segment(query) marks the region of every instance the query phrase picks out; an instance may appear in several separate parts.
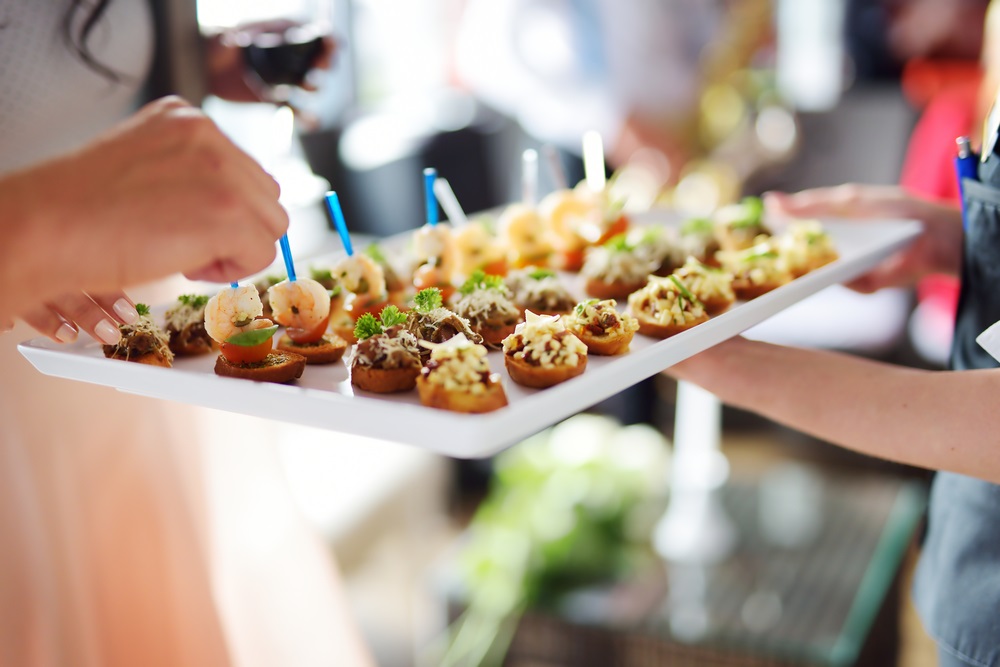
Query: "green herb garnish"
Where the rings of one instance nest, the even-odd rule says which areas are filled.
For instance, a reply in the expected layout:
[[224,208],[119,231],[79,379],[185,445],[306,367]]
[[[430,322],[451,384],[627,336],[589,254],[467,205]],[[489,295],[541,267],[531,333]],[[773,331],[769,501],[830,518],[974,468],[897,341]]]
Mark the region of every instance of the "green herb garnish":
[[135,308],[139,316],[150,316],[150,309],[148,305],[141,303],[136,303]]
[[626,234],[618,234],[607,241],[604,245],[604,247],[613,252],[629,252],[634,250],[634,246],[628,241]]
[[769,249],[770,250],[756,251],[749,252],[743,255],[742,261],[750,262],[762,259],[777,259],[779,256],[777,252]]
[[383,329],[387,329],[396,325],[402,324],[407,321],[407,316],[394,305],[388,305],[381,310],[380,318]]
[[692,218],[684,222],[681,227],[681,235],[706,235],[712,233],[714,226],[712,220],[705,218]]
[[336,281],[330,269],[326,269],[314,267],[310,267],[309,271],[311,279],[321,283],[332,284]]
[[504,291],[505,285],[501,276],[485,274],[482,270],[475,270],[460,288],[461,294],[467,295],[477,290],[484,290],[491,289],[500,291]]
[[226,339],[226,343],[241,346],[250,347],[258,345],[271,338],[278,329],[277,325],[265,328],[241,332],[234,335]]
[[194,309],[204,308],[207,304],[209,297],[206,295],[185,294],[178,297],[178,301],[182,304],[190,307]]
[[693,304],[698,306],[702,306],[701,303],[675,275],[670,275],[669,278],[678,289],[681,296]]
[[534,280],[540,280],[557,276],[556,275],[555,272],[547,269],[536,269],[528,274],[528,277]]
[[578,303],[575,308],[576,315],[582,317],[587,307],[594,304],[598,303],[600,299],[589,299],[589,300]]
[[428,288],[422,290],[415,295],[414,300],[417,312],[426,313],[442,306],[443,302],[440,290],[437,288]]
[[737,206],[740,210],[740,215],[730,224],[734,228],[747,228],[757,226],[761,224],[763,218],[764,208],[763,201],[758,197],[746,197]]
[[381,265],[387,264],[387,259],[378,244],[372,243],[365,249],[364,253],[377,263]]
[[364,313],[358,319],[354,331],[355,337],[359,340],[364,340],[378,334],[382,334],[384,331],[380,322],[370,313]]

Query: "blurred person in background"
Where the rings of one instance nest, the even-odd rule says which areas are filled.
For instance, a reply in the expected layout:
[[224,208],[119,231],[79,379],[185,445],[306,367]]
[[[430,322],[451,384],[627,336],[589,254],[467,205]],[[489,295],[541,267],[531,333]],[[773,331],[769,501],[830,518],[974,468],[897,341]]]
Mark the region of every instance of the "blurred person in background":
[[[469,0],[460,24],[455,55],[459,78],[482,100],[515,119],[529,135],[580,156],[582,135],[591,129],[601,133],[610,166],[622,166],[639,147],[651,147],[678,166],[690,151],[683,127],[690,110],[697,105],[701,83],[699,64],[704,47],[716,36],[725,3],[718,0],[693,0],[647,1],[622,3],[609,0],[577,0],[566,2],[523,0],[499,3],[488,0]],[[577,166],[570,175],[571,180],[582,178],[582,168]]]
[[[963,266],[977,269],[963,275],[949,371],[929,371],[899,367],[831,352],[788,348],[736,338],[669,369],[670,375],[701,385],[729,404],[747,409],[827,441],[877,457],[937,471],[932,487],[927,528],[914,585],[914,601],[929,634],[937,641],[940,665],[1000,665],[1000,580],[996,575],[1000,562],[1000,458],[997,454],[998,423],[994,403],[1000,389],[1000,363],[977,344],[975,338],[992,323],[1000,320],[1000,301],[993,282],[1000,262],[1000,219],[979,205],[964,234],[961,211],[954,202],[938,203],[894,187],[844,186],[769,197],[766,202],[772,215],[800,217],[911,218],[924,223],[921,237],[854,285],[863,292],[895,285],[911,285],[929,273],[959,274]],[[991,4],[984,37],[984,85],[996,92],[1000,5]],[[930,156],[953,174],[952,156]]]
[[[43,376],[17,354],[15,345],[33,332],[20,324],[2,337],[0,399],[0,664],[26,666],[372,664],[348,617],[338,576],[324,545],[296,512],[270,444],[250,437],[238,442],[200,437],[198,411]],[[259,92],[245,82],[240,54],[219,39],[205,44],[198,31],[194,0],[149,3],[141,0],[46,2],[16,0],[0,4],[0,187],[5,206],[28,203],[28,217],[40,210],[61,217],[55,225],[77,225],[72,233],[52,238],[30,236],[53,227],[50,220],[29,232],[31,258],[48,253],[48,271],[59,275],[25,286],[36,273],[11,276],[5,287],[19,294],[3,301],[5,314],[23,317],[47,334],[71,341],[81,329],[99,338],[115,335],[114,323],[134,317],[133,301],[115,291],[122,279],[151,279],[177,269],[195,270],[196,277],[216,279],[256,267],[274,255],[273,239],[287,224],[273,181],[223,137],[211,122],[179,101],[159,102],[113,130],[150,93],[180,92],[196,102],[210,90],[240,99],[259,99]],[[233,243],[253,257],[244,265],[217,266],[228,250],[211,250],[208,270],[199,271],[191,264],[205,253],[161,253],[156,239],[172,224],[190,228],[201,219],[207,232],[225,223],[210,210],[184,210],[183,202],[197,205],[205,189],[239,198],[256,189],[230,211],[248,233],[264,210],[271,221],[269,234]],[[243,175],[239,178],[198,177],[199,154]],[[143,224],[148,246],[139,250],[108,230]],[[95,294],[64,292],[85,283],[116,295],[115,306]],[[96,277],[123,265],[143,265],[143,273]],[[69,249],[84,224],[94,233]],[[24,256],[3,269],[29,266]]]

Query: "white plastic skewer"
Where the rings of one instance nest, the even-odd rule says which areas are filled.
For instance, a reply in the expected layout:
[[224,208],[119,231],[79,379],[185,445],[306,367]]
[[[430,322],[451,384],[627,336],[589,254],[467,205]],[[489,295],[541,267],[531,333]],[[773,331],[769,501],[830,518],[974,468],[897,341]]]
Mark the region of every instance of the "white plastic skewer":
[[434,183],[434,192],[438,200],[446,214],[451,225],[455,228],[459,228],[468,224],[468,219],[447,179],[439,178]]
[[599,133],[593,130],[585,133],[583,137],[583,148],[584,168],[588,187],[594,192],[603,192],[606,185],[605,163],[602,139]]
[[559,156],[557,148],[551,144],[545,144],[542,149],[544,157],[549,168],[555,189],[559,190],[568,188],[568,181]]
[[528,206],[533,207],[537,204],[538,181],[538,154],[536,150],[532,149],[526,149],[522,155],[522,202]]

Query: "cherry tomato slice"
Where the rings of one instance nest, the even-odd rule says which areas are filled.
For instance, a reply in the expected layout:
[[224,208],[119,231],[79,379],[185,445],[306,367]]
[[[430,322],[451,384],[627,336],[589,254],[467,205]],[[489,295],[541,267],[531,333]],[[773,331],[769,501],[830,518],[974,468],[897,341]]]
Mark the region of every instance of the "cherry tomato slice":
[[329,323],[330,315],[325,318],[312,329],[308,329],[286,328],[286,333],[293,342],[301,344],[308,343],[314,343],[320,341],[326,332]]
[[371,300],[364,298],[360,298],[352,294],[347,298],[344,308],[351,318],[355,321],[365,313],[369,313],[378,318],[382,310],[388,303],[387,297],[380,300]]
[[257,345],[251,346],[242,346],[224,342],[220,344],[220,352],[227,360],[234,364],[246,364],[259,363],[265,359],[272,349],[273,338],[270,338]]
[[624,233],[628,230],[629,224],[628,218],[624,214],[609,225],[607,229],[601,237],[597,244],[600,245],[605,243],[615,236]]

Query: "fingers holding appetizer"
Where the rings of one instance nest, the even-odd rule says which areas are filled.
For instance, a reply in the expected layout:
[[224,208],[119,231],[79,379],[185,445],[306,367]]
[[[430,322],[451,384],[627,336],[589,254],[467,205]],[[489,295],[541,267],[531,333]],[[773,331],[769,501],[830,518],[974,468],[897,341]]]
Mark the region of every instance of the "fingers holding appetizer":
[[396,306],[390,305],[384,308],[378,319],[370,313],[363,314],[357,322],[355,334],[358,341],[353,348],[348,361],[352,385],[369,392],[384,394],[408,391],[415,387],[421,368],[421,348],[416,337],[405,328],[406,317]]
[[518,325],[514,332],[503,341],[505,366],[512,380],[525,386],[537,388],[546,388],[567,380],[584,372],[587,362],[587,346],[576,336],[567,329],[560,316],[538,315],[528,310],[526,314],[526,321]]
[[115,344],[120,337],[119,325],[123,323],[134,323],[138,317],[136,310],[131,301],[125,294],[119,293],[108,295],[92,295],[82,292],[73,292],[53,299],[24,313],[21,318],[35,330],[58,342],[70,343],[76,340],[80,331],[84,331],[97,341],[106,344]]
[[105,357],[161,367],[171,367],[175,356],[169,347],[169,335],[160,328],[153,319],[148,306],[140,303],[136,304],[137,318],[133,323],[119,325],[120,337],[117,343],[103,345],[103,352]]
[[261,318],[263,308],[256,287],[251,284],[225,288],[208,300],[205,309],[205,330],[220,345],[220,354],[216,362],[215,371],[218,375],[269,382],[284,383],[301,377],[307,361],[302,355],[286,351],[272,351],[274,334],[278,327],[269,320]]
[[491,372],[487,357],[488,352],[485,347],[471,342],[462,334],[458,334],[442,344],[423,344],[432,346],[430,358],[422,369],[416,383],[421,402],[424,406],[464,413],[483,413],[496,410],[507,405],[507,399],[498,374]]
[[616,300],[604,300],[592,299],[578,304],[571,315],[567,317],[566,328],[585,344],[589,353],[606,356],[620,355],[628,351],[635,333],[639,328],[638,321],[627,313],[618,313]]
[[703,305],[676,276],[663,277],[651,276],[646,286],[628,297],[628,309],[638,322],[638,333],[657,338],[666,338],[682,332],[708,320],[709,316]]

